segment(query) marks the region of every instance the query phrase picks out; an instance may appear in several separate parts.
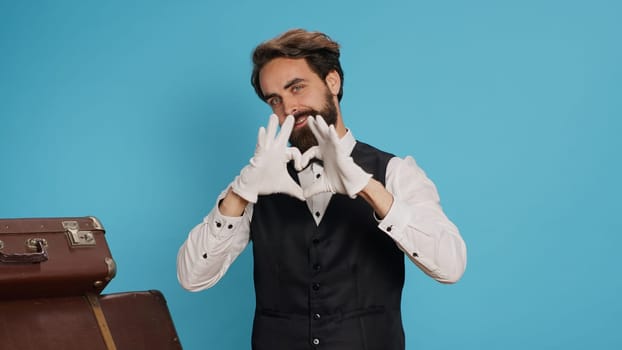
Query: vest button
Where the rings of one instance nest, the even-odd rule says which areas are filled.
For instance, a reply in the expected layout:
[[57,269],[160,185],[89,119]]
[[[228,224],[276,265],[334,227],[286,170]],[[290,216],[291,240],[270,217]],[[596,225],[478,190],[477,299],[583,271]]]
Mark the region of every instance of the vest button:
[[322,316],[318,313],[316,313],[313,315],[313,319],[315,320],[319,320],[321,317]]
[[317,245],[320,241],[320,240],[316,238],[312,240],[312,243]]
[[312,289],[315,291],[318,291],[320,289],[320,285],[319,283],[315,283],[312,285]]
[[319,345],[320,343],[320,342],[319,338],[314,338],[312,341],[313,345]]
[[313,269],[317,272],[321,270],[321,265],[319,264],[314,264],[313,267]]

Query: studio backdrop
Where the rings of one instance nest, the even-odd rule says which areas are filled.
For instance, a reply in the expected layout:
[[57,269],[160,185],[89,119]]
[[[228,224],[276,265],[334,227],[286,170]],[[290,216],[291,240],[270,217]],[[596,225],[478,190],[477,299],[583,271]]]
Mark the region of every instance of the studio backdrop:
[[437,186],[445,212],[459,227],[469,249],[466,275],[456,285],[440,285],[408,262],[402,310],[408,349],[622,349],[620,328],[622,283],[619,270],[621,171],[622,94],[621,3],[617,1],[371,1],[365,2],[310,1],[44,1],[0,2],[0,218],[96,215],[103,223],[119,273],[104,292],[158,289],[165,295],[181,340],[186,349],[249,349],[254,306],[251,249],[246,249],[217,286],[195,294],[182,289],[176,279],[176,253],[189,232],[213,208],[216,197],[252,157],[258,128],[266,124],[270,109],[256,97],[250,83],[250,53],[258,43],[296,26],[325,32],[341,44],[344,75],[343,120],[357,138],[400,156],[412,155]]

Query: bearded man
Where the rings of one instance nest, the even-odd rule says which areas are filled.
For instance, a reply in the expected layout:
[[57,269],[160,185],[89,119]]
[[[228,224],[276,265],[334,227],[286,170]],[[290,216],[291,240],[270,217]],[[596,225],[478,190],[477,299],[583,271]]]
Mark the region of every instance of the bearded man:
[[460,279],[466,267],[466,247],[458,229],[444,214],[436,188],[412,157],[401,158],[356,140],[351,130],[345,127],[339,104],[343,93],[344,77],[340,62],[340,45],[323,33],[295,29],[262,43],[254,50],[251,82],[257,95],[273,109],[266,128],[260,128],[255,152],[249,163],[217,199],[214,208],[190,233],[179,251],[177,264],[178,278],[183,287],[194,292],[214,286],[248,244],[252,241],[256,303],[251,344],[253,349],[319,349],[352,350],[369,349],[395,350],[406,348],[401,315],[401,300],[404,281],[404,254],[427,275],[442,283],[454,283]]

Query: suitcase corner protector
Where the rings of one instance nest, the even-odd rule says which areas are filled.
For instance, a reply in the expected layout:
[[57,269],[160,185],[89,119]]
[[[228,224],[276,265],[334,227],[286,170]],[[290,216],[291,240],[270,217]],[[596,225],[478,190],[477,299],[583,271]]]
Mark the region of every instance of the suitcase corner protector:
[[88,216],[88,218],[90,218],[93,223],[93,228],[96,229],[100,230],[104,230],[104,228],[100,221],[97,217],[93,216]]

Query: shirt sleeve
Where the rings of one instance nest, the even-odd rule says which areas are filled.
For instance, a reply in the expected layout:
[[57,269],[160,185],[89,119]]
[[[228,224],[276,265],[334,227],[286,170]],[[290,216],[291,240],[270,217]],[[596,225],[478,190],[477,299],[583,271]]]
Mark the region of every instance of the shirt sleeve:
[[395,157],[390,160],[387,168],[386,181],[386,188],[394,197],[393,203],[388,213],[379,223],[379,228],[394,239],[400,249],[424,272],[436,280],[443,283],[455,283],[460,279],[466,269],[466,246],[457,228],[445,215],[440,204],[440,200],[436,187],[412,157],[401,158]]
[[213,209],[203,220],[191,230],[186,240],[180,248],[177,257],[177,274],[178,280],[182,287],[190,291],[200,291],[211,287],[217,283],[226,272],[234,260],[238,257],[248,244],[250,239],[250,220],[253,208],[252,204],[247,205],[241,217],[232,217],[221,215],[217,205],[226,193],[226,189],[220,195]]

